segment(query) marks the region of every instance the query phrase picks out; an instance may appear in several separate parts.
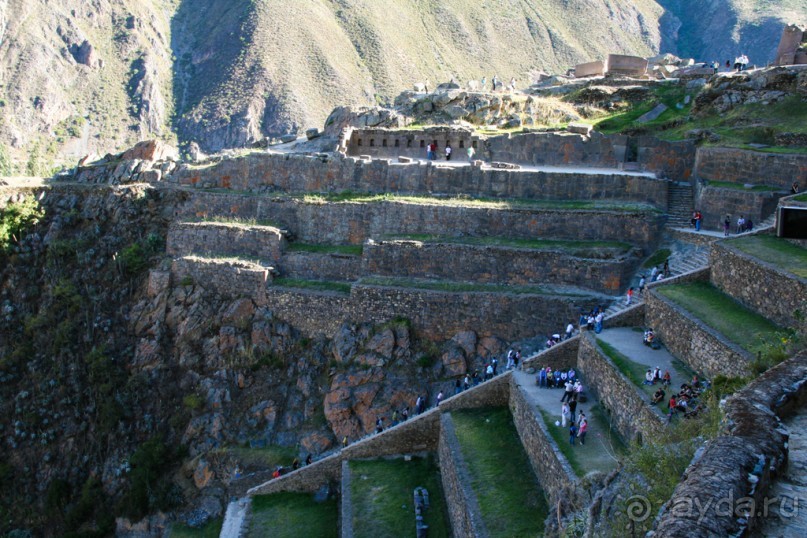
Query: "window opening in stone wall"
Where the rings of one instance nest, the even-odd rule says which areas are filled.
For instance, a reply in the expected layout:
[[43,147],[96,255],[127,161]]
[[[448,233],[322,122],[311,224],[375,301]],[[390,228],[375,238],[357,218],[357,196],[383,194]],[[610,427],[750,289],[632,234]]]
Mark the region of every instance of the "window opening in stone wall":
[[370,147],[374,147],[374,141],[375,143],[374,139],[371,139],[370,142]]
[[360,137],[357,142],[357,146],[361,147],[363,144],[362,140]]
[[625,158],[624,162],[629,163],[633,163],[638,161],[638,153],[639,149],[638,138],[634,137],[629,137],[626,144]]
[[[410,148],[411,148],[412,144],[412,140],[410,139],[411,140],[407,140],[407,146],[405,147]],[[422,145],[422,142],[421,143]]]
[[394,147],[396,147],[396,148],[400,146],[400,142],[397,138],[394,143]]
[[465,148],[465,145],[464,140],[460,140],[459,143],[459,148]]
[[420,147],[423,148],[425,147],[425,142],[426,141],[422,140],[420,142]]
[[383,139],[382,141],[382,145],[383,147],[387,147],[388,143],[387,145],[387,139]]
[[439,146],[438,142],[436,141],[438,140],[433,140],[433,143],[435,147],[436,148],[440,147]]
[[477,147],[477,141],[475,140],[473,141],[472,142],[472,146],[475,150]]

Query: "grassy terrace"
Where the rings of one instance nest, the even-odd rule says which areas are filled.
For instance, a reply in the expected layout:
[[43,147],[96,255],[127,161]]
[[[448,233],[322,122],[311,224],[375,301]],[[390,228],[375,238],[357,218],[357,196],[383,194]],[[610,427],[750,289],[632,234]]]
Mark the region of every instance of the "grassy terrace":
[[753,192],[778,192],[784,190],[784,188],[765,185],[754,185],[750,187],[746,187],[745,185],[731,182],[710,180],[707,186]]
[[655,252],[643,263],[642,267],[650,269],[652,267],[661,265],[666,260],[670,257],[671,253],[671,249],[660,249]]
[[361,256],[363,249],[362,245],[336,245],[314,244],[292,242],[287,245],[286,250],[288,252],[301,252],[316,253],[337,254]]
[[315,280],[300,279],[281,277],[273,280],[273,285],[281,287],[295,288],[318,291],[328,291],[346,293],[350,293],[351,287],[351,283]]
[[360,284],[389,287],[410,288],[416,289],[449,292],[474,292],[497,293],[528,294],[579,297],[587,296],[585,294],[569,292],[558,292],[551,289],[538,286],[523,286],[475,283],[452,281],[434,281],[404,278],[380,277],[366,277],[360,280]]
[[743,252],[802,278],[807,278],[807,250],[782,239],[769,235],[753,235],[727,241],[727,244]]
[[391,536],[415,536],[415,517],[413,499],[413,490],[420,485],[429,491],[430,508],[424,514],[425,523],[429,526],[429,538],[449,537],[450,533],[442,491],[438,468],[432,457],[427,458],[414,458],[410,461],[398,459],[367,461],[350,461],[352,474],[351,487],[353,511],[353,527],[356,538],[371,538]]
[[792,198],[792,200],[799,202],[807,202],[807,193],[803,194],[801,194]]
[[223,522],[222,517],[208,521],[210,522],[199,528],[193,528],[183,524],[176,523],[171,526],[169,536],[172,538],[219,538]]
[[572,252],[587,252],[597,249],[610,249],[628,252],[633,247],[628,243],[609,241],[589,241],[534,239],[519,239],[500,237],[454,237],[424,234],[400,234],[396,235],[385,236],[384,239],[391,239],[412,240],[437,244],[445,243],[481,246],[493,246],[540,250],[564,250]]
[[[611,360],[620,372],[624,375],[645,394],[652,396],[658,388],[658,385],[647,385],[643,383],[648,366],[633,361],[628,357],[617,350],[607,342],[597,338],[596,340],[598,345],[606,356]],[[675,359],[672,363],[674,371],[670,373],[680,379],[690,380],[695,373],[679,361]],[[642,332],[640,328],[638,332]]]
[[338,537],[338,505],[335,499],[329,499],[321,503],[315,502],[311,495],[302,493],[280,493],[254,497],[247,538],[254,538],[270,536],[278,538],[318,537],[316,538]]
[[656,289],[659,293],[688,311],[702,322],[752,354],[765,350],[765,342],[777,342],[781,329],[763,317],[750,310],[709,284],[700,282],[663,286]]
[[543,522],[549,512],[544,496],[535,478],[507,408],[486,409],[465,410],[452,413],[462,454],[471,474],[471,485],[478,499],[484,522],[491,536],[511,537],[516,536],[540,536],[543,532]]
[[250,227],[257,226],[261,226],[277,228],[281,228],[284,227],[275,222],[267,219],[243,218],[228,216],[217,215],[197,219],[199,220],[190,220],[191,223],[216,223],[234,226]]
[[312,193],[297,195],[290,195],[289,198],[298,199],[311,204],[338,203],[378,203],[385,202],[411,204],[485,208],[496,209],[536,209],[559,210],[589,210],[633,212],[662,212],[651,204],[617,201],[583,200],[538,200],[515,198],[504,199],[498,198],[461,196],[445,197],[438,196],[361,193],[350,191],[343,191],[338,193]]

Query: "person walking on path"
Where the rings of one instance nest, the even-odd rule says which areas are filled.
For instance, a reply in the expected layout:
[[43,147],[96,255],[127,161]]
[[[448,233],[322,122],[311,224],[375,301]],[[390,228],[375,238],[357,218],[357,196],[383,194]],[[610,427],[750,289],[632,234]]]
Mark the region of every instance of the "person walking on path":
[[588,425],[587,420],[583,419],[580,424],[578,431],[578,436],[580,440],[580,445],[585,445],[585,439],[588,427]]
[[566,428],[567,423],[571,421],[571,413],[569,408],[569,404],[564,402],[562,405],[561,412],[562,427]]
[[574,422],[575,420],[575,413],[577,405],[577,400],[573,398],[569,403],[570,417],[571,421]]
[[444,395],[442,390],[438,392],[437,399],[437,405],[439,408],[439,406],[443,399]]
[[448,162],[449,161],[451,160],[452,150],[450,143],[447,143],[445,147],[445,158]]
[[724,236],[727,237],[729,236],[731,223],[729,214],[727,215],[725,219],[723,224],[724,232]]
[[573,447],[575,444],[575,438],[577,435],[577,428],[574,422],[573,421],[569,427],[570,443]]
[[427,160],[431,161],[432,160],[434,159],[434,154],[433,147],[432,143],[428,143],[426,147],[427,153]]
[[475,154],[475,149],[471,146],[470,145],[467,149],[467,154],[469,162],[472,162]]
[[630,287],[628,291],[627,290],[625,305],[628,306],[630,305],[633,297],[634,292],[634,288]]

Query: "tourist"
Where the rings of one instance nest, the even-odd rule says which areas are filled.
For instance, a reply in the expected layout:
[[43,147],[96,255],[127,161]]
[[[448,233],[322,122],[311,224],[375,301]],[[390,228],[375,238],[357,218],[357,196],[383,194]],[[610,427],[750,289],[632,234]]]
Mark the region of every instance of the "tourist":
[[486,87],[487,79],[484,75],[481,80],[481,91],[485,91]]
[[561,383],[561,374],[560,369],[556,368],[553,372],[554,387],[559,388],[563,386]]
[[562,427],[566,427],[568,422],[571,420],[571,414],[568,403],[564,402],[561,409],[561,417]]
[[574,326],[572,322],[570,321],[567,325],[565,333],[565,336],[567,340],[571,338],[573,334],[574,330]]
[[306,466],[311,465],[312,461],[312,455],[310,452],[305,459],[305,464]]
[[670,258],[667,258],[664,263],[663,266],[663,272],[665,275],[669,275],[670,274],[669,259]]
[[292,469],[295,470],[299,469],[301,465],[300,466],[300,462],[298,458],[294,458],[293,462],[292,463]]
[[749,232],[753,231],[754,224],[751,218],[747,218],[749,219],[746,219],[745,226],[747,232]]
[[582,408],[578,416],[576,422],[578,426],[584,422],[585,421],[587,421],[587,418]]
[[422,413],[425,406],[425,402],[423,398],[419,395],[417,398],[415,405],[415,410],[416,414],[420,414]]
[[634,288],[630,287],[627,292],[626,297],[625,305],[628,306],[630,305],[633,297],[634,292]]
[[669,370],[665,370],[665,372],[662,378],[662,385],[669,386],[671,385],[671,376]]
[[455,395],[459,394],[462,390],[462,382],[460,378],[455,379],[455,384],[454,393]]
[[428,143],[426,146],[427,154],[427,160],[431,161],[434,158],[433,149],[432,143]]
[[602,326],[604,317],[604,313],[601,311],[599,312],[598,312],[595,318],[595,333],[599,334],[602,330]]
[[690,384],[694,389],[700,389],[701,385],[701,383],[697,375],[698,374],[694,374]]
[[495,356],[491,358],[492,375],[494,376],[498,375],[498,370],[497,372],[498,365],[498,361],[495,357]]
[[547,370],[547,388],[552,388],[554,385],[553,372],[550,367],[547,367],[546,372]]
[[642,384],[649,385],[653,385],[654,383],[654,377],[651,369],[647,369],[647,371],[645,375],[645,379]]
[[567,372],[564,370],[560,372],[560,375],[559,386],[564,387],[567,381]]
[[661,372],[659,367],[656,367],[653,374],[654,378],[654,384],[658,382],[661,382]]
[[570,419],[571,419],[573,423],[575,419],[576,408],[578,404],[577,400],[573,398],[572,401],[568,402],[570,413]]
[[593,313],[589,313],[589,314],[586,319],[586,326],[588,330],[593,330],[595,327],[595,317]]
[[676,409],[678,405],[678,404],[674,395],[671,397],[668,402],[668,406],[669,412],[668,421],[671,421]]
[[800,189],[798,181],[794,181],[791,187],[791,194],[798,194]]
[[404,422],[408,420],[409,416],[409,408],[407,405],[403,410],[401,414],[402,416],[402,421]]
[[742,215],[738,218],[737,223],[737,229],[736,233],[739,234],[744,232],[745,230],[745,220],[743,216]]
[[467,152],[468,160],[472,162],[475,154],[475,149],[471,146],[469,146],[466,151]]
[[546,388],[547,384],[547,373],[546,369],[541,369],[538,374],[538,386]]
[[452,149],[451,145],[447,141],[445,148],[445,158],[447,161],[451,160]]
[[702,215],[700,211],[696,211],[695,214],[695,229],[696,231],[700,231],[702,223]]
[[657,281],[661,281],[664,277],[665,279],[665,273],[660,271],[655,280]]
[[521,354],[520,349],[517,349],[514,355],[514,366],[516,370],[518,370],[521,359]]
[[378,417],[376,421],[376,433],[381,433],[383,430],[383,424],[384,418],[382,417]]
[[506,370],[509,370],[513,368],[514,362],[513,355],[514,357],[514,352],[512,349],[508,349],[507,357]]
[[652,347],[655,338],[655,334],[653,329],[652,328],[648,328],[644,333],[643,338],[643,343],[647,346]]
[[466,373],[463,384],[463,390],[468,390],[471,386],[471,380],[470,375]]
[[485,370],[485,380],[487,380],[491,379],[494,375],[494,371],[493,366],[489,363],[488,363]]
[[473,376],[472,375],[473,385],[475,386],[480,384],[482,380],[479,370],[475,370]]
[[398,412],[397,410],[393,410],[393,413],[391,418],[393,426],[398,424],[399,423]]
[[348,437],[346,436],[344,436],[342,442],[342,446],[345,447],[348,445]]
[[516,88],[516,81],[515,77],[512,77],[509,85],[510,92],[515,92]]
[[575,444],[575,438],[577,435],[577,428],[574,422],[572,422],[569,428],[570,442],[571,446]]
[[573,383],[567,380],[565,383],[565,389],[564,394],[560,401],[565,402],[571,399],[574,393],[574,387]]
[[730,231],[730,224],[731,224],[729,215],[727,215],[725,219],[723,224],[724,236],[728,238]]
[[663,388],[659,387],[655,393],[654,394],[651,400],[651,405],[656,405],[660,402],[665,398],[666,394]]
[[572,368],[570,368],[567,374],[567,378],[568,378],[570,382],[575,383],[575,379],[576,373],[574,369]]
[[582,381],[577,380],[574,384],[574,390],[573,399],[576,401],[582,401],[583,386],[581,382]]
[[644,291],[646,283],[645,276],[646,275],[640,275],[640,281],[639,279],[638,289],[639,293],[643,296]]
[[439,406],[442,401],[444,397],[443,391],[441,389],[438,393],[437,398],[437,402],[436,404],[438,408]]
[[658,273],[658,267],[654,265],[652,269],[651,268],[650,279],[651,282],[655,281],[655,278]]
[[[580,423],[577,436],[579,437],[581,445],[585,445],[585,439],[588,428],[588,424],[585,418]],[[582,413],[581,411],[581,415],[583,415]]]

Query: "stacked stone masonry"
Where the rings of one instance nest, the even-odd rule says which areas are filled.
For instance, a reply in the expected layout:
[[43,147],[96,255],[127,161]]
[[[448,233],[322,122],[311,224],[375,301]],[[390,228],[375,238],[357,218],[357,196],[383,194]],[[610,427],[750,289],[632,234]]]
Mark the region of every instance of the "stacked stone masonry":
[[382,241],[365,244],[362,265],[365,274],[448,279],[488,283],[502,283],[518,285],[531,284],[565,284],[575,286],[583,284],[594,290],[609,293],[618,293],[630,281],[638,261],[638,255],[628,256],[617,249],[598,249],[578,257],[564,250],[537,250],[507,247],[454,244],[424,243],[417,241]]
[[594,393],[607,414],[611,417],[615,428],[626,441],[633,441],[639,439],[656,439],[664,426],[662,417],[651,408],[638,392],[638,388],[623,374],[600,349],[596,343],[594,334],[588,331],[581,338],[578,359],[578,367],[584,378],[590,380],[589,389]]
[[268,262],[278,262],[285,245],[285,239],[280,230],[275,227],[211,222],[189,222],[185,223],[174,223],[169,229],[166,242],[167,253],[173,256],[184,256],[194,254],[202,255],[235,256],[264,260]]
[[[657,334],[668,350],[694,370],[705,374],[710,378],[720,375],[731,377],[744,377],[749,375],[751,362],[755,359],[749,353],[702,323],[688,312],[650,288],[646,293],[646,325],[655,328]],[[698,279],[708,280],[708,269],[695,275]]]
[[767,371],[729,399],[724,406],[726,427],[720,436],[708,443],[704,451],[688,468],[670,500],[665,504],[655,529],[657,535],[672,538],[699,536],[744,536],[758,524],[761,516],[768,508],[766,498],[771,482],[781,470],[786,468],[788,456],[788,432],[781,427],[779,420],[807,404],[807,355],[803,353]]
[[267,284],[270,280],[269,268],[248,261],[219,259],[207,259],[190,256],[176,259],[172,262],[171,273],[171,278],[174,285],[198,285],[206,290],[228,298],[235,298],[248,297],[260,305],[267,305]]
[[719,289],[770,320],[784,327],[798,327],[805,322],[799,317],[807,312],[807,279],[786,272],[768,263],[748,255],[733,247],[731,241],[715,243],[711,253],[711,281]]
[[487,537],[488,533],[482,518],[478,500],[475,493],[471,487],[471,478],[454,431],[453,422],[449,413],[444,413],[441,417],[441,432],[438,452],[443,490],[446,500],[452,529],[455,536],[469,537]]
[[444,236],[498,237],[521,239],[549,238],[557,239],[628,242],[648,251],[655,246],[664,220],[661,214],[654,212],[632,212],[597,210],[585,210],[489,208],[470,205],[432,205],[397,202],[347,203],[311,203],[300,200],[271,198],[204,192],[196,192],[181,210],[180,217],[189,218],[213,217],[268,220],[293,233],[300,242],[319,244],[361,244],[368,239],[392,235],[422,234]]
[[793,154],[775,154],[729,148],[698,148],[695,168],[697,177],[706,180],[722,181],[740,184],[761,184],[779,187],[787,191],[793,182],[797,180],[804,188],[807,177],[807,155]]
[[285,252],[278,265],[278,269],[282,277],[306,279],[315,279],[333,281],[356,281],[362,274],[362,258],[356,255],[333,253],[303,252]]
[[756,224],[760,223],[774,213],[784,192],[743,190],[731,188],[722,188],[698,182],[696,186],[695,201],[695,207],[701,211],[703,217],[702,226],[704,230],[717,231],[722,231],[724,219],[729,216],[732,234],[736,230],[736,220],[741,216],[752,221]]

